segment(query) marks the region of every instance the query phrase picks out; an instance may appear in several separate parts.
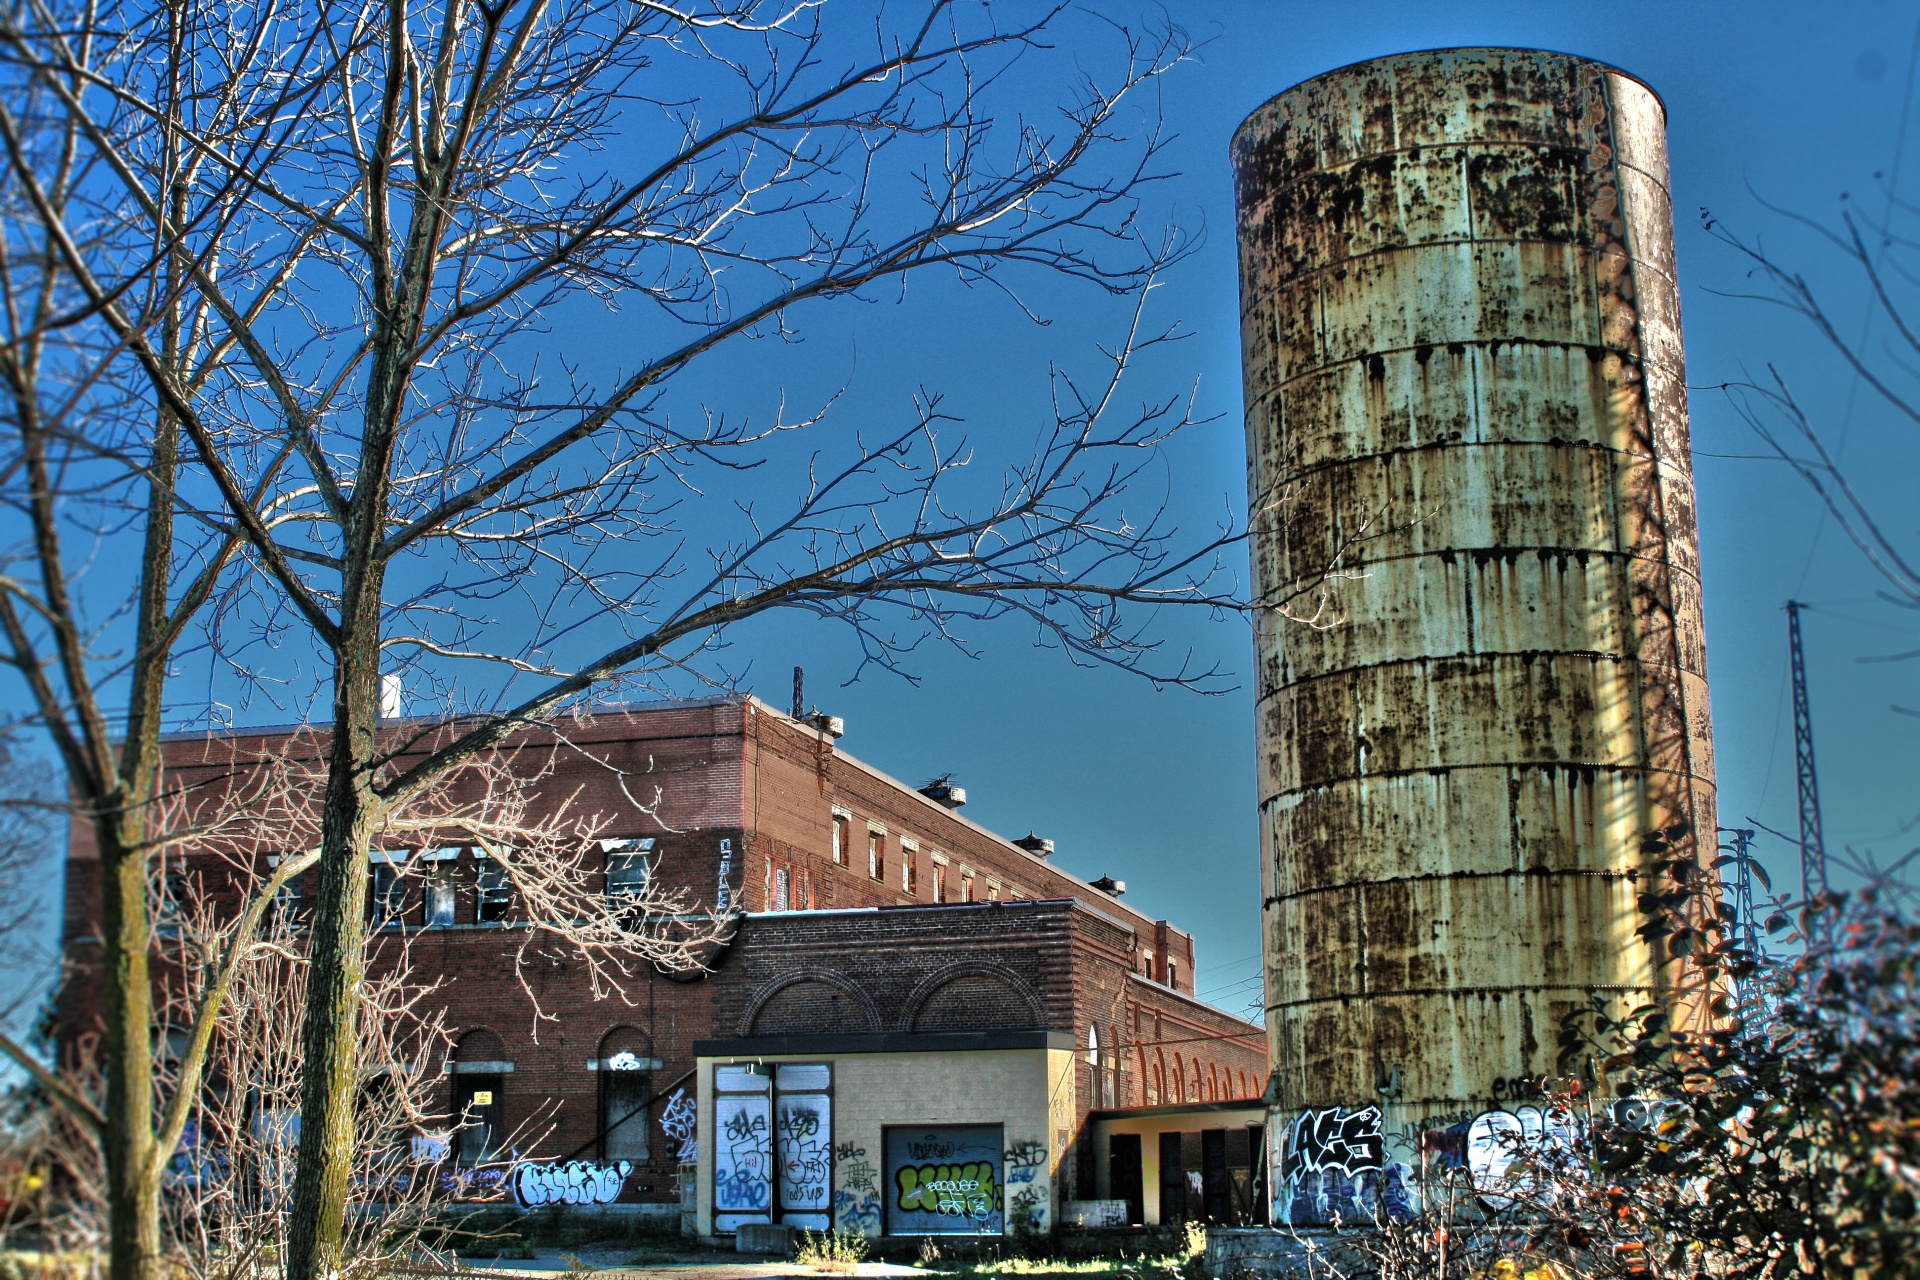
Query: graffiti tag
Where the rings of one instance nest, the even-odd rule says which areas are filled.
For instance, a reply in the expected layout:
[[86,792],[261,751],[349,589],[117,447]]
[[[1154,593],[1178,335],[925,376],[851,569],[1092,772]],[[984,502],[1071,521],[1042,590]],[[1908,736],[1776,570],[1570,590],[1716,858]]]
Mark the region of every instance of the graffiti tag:
[[1381,1128],[1382,1113],[1377,1106],[1369,1106],[1357,1111],[1349,1111],[1341,1106],[1303,1112],[1289,1129],[1289,1161],[1301,1172],[1336,1170],[1348,1174],[1380,1169],[1384,1165],[1385,1151]]
[[930,1135],[921,1139],[907,1141],[908,1152],[913,1159],[922,1161],[937,1160],[951,1157],[960,1151],[959,1144]]
[[781,1200],[783,1209],[827,1209],[831,1203],[830,1186],[832,1159],[826,1115],[827,1101],[824,1097],[782,1098],[779,1104],[776,1140],[782,1177]]
[[995,1169],[991,1162],[981,1161],[960,1165],[926,1165],[901,1167],[896,1173],[896,1208],[903,1212],[917,1212],[956,1217],[964,1217],[984,1222],[999,1209],[1001,1192],[995,1181]]
[[515,1196],[524,1207],[536,1207],[555,1204],[608,1204],[616,1200],[633,1165],[623,1160],[607,1164],[582,1161],[547,1164],[522,1163],[513,1170],[510,1183]]
[[698,1146],[697,1135],[697,1102],[682,1089],[676,1089],[668,1099],[662,1111],[659,1122],[664,1133],[678,1143],[677,1158],[681,1163],[693,1163],[697,1161]]
[[833,1204],[837,1229],[869,1235],[879,1235],[881,1230],[881,1208],[876,1182],[876,1169],[868,1158],[866,1149],[850,1142],[843,1142],[836,1147],[834,1153],[841,1169],[842,1188],[834,1193]]
[[1031,1139],[1011,1144],[1004,1152],[1006,1170],[1005,1179],[1008,1184],[1034,1182],[1038,1169],[1047,1162],[1047,1150],[1043,1143]]

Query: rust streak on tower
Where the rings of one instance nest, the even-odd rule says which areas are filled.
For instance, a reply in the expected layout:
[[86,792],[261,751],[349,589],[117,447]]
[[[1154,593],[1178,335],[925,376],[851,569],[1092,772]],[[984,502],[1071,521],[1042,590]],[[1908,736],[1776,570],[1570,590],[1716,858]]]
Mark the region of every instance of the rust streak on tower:
[[1713,770],[1663,107],[1634,77],[1579,57],[1527,50],[1467,49],[1386,56],[1293,87],[1253,113],[1234,137],[1255,582],[1273,600],[1337,559],[1319,629],[1264,616],[1259,630],[1259,745],[1277,1222],[1391,1206],[1482,1114],[1521,1111],[1537,1079],[1585,1065],[1557,1062],[1561,1020],[1596,993],[1619,1008],[1672,996],[1654,952],[1638,937],[1633,876],[1648,861],[1648,833],[1714,832]]

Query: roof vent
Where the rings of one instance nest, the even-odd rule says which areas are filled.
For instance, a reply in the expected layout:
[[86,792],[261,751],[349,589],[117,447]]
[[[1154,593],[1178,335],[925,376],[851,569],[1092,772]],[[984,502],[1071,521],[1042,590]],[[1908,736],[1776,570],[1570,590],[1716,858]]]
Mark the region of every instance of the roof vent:
[[967,794],[964,788],[954,785],[950,775],[943,775],[930,781],[919,788],[921,794],[949,809],[956,810],[967,803]]
[[1054,842],[1050,839],[1040,837],[1031,832],[1027,836],[1011,842],[1036,857],[1044,859],[1052,855],[1055,849]]
[[836,739],[843,737],[845,732],[845,722],[843,718],[816,712],[805,718],[804,722],[829,737]]
[[1091,887],[1115,897],[1123,896],[1126,891],[1126,882],[1107,876],[1090,882]]

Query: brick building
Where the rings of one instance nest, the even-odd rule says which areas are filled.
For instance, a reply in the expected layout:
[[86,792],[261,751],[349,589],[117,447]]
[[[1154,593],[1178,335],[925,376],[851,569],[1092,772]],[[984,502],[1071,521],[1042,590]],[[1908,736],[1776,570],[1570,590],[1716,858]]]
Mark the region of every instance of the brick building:
[[[593,998],[583,963],[550,951],[534,981],[552,1021],[537,1022],[518,970],[527,926],[499,871],[467,845],[387,841],[374,866],[375,965],[405,941],[415,972],[435,977],[456,1045],[442,1068],[448,1113],[468,1120],[446,1146],[450,1161],[502,1167],[522,1200],[678,1205],[677,1167],[697,1120],[712,1152],[713,1072],[698,1065],[782,1060],[795,1068],[867,1054],[865,1068],[931,1054],[1040,1054],[1046,1121],[1007,1139],[1043,1148],[1046,1212],[1033,1222],[1057,1221],[1060,1200],[1092,1193],[1092,1154],[1076,1141],[1089,1111],[1258,1097],[1265,1085],[1264,1032],[1194,999],[1193,937],[1126,904],[1111,881],[1088,883],[1052,863],[1043,840],[1009,841],[964,818],[949,788],[913,789],[840,750],[827,722],[805,724],[748,697],[639,704],[567,724],[564,740],[519,749],[560,751],[542,789],[613,820],[610,837],[581,856],[600,860],[608,893],[651,879],[688,888],[708,911],[745,913],[695,977],[642,968],[616,997]],[[57,1037],[68,1055],[84,1052],[98,1012],[98,864],[85,825],[74,826],[64,928],[69,969],[56,1006]],[[231,786],[263,755],[324,751],[324,734],[263,730],[181,737],[167,745],[169,770],[182,785]],[[910,1067],[902,1067],[899,1120],[917,1124]]]

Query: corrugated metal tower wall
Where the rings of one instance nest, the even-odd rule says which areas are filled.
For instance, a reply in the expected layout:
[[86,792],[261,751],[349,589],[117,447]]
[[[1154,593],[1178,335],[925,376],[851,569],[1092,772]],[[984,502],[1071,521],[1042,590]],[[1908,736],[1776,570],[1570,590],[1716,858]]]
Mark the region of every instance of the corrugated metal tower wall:
[[1637,929],[1635,883],[1649,831],[1715,831],[1712,757],[1663,105],[1639,80],[1589,60],[1532,50],[1463,49],[1382,57],[1305,81],[1256,110],[1234,137],[1255,581],[1269,603],[1284,600],[1331,562],[1345,574],[1292,602],[1314,625],[1263,615],[1258,632],[1260,789],[1277,1222],[1398,1207],[1439,1166],[1457,1165],[1490,1127],[1529,1127],[1538,1078],[1556,1074],[1562,1019],[1597,993],[1619,1008],[1660,997],[1667,977]]

